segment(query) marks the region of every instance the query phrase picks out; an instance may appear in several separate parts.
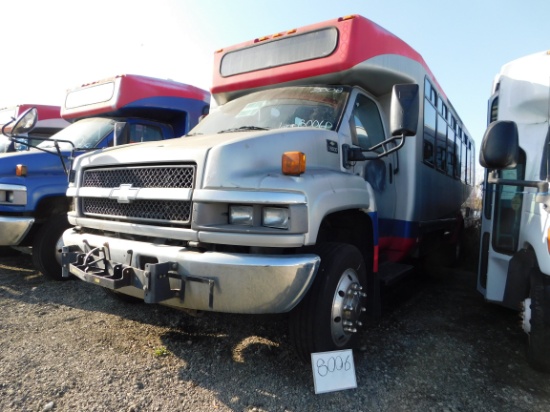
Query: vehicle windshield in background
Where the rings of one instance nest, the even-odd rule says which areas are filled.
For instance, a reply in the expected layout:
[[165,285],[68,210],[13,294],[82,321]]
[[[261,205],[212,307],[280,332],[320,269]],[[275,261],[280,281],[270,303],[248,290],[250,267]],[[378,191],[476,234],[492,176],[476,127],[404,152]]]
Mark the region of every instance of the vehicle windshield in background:
[[[39,144],[38,147],[42,149],[55,148],[53,140],[69,141],[73,143],[75,149],[91,149],[96,147],[103,138],[113,131],[116,120],[104,118],[89,118],[80,120],[72,124],[55,134],[50,139]],[[59,142],[61,150],[71,150],[72,146],[68,143],[64,142]]]
[[310,86],[302,86],[300,87],[287,87],[261,91],[241,97],[215,109],[205,118],[189,133],[190,135],[223,133],[252,130],[264,130],[295,127],[312,127],[335,131],[345,106],[349,93],[350,88],[341,86],[326,86],[322,87]]

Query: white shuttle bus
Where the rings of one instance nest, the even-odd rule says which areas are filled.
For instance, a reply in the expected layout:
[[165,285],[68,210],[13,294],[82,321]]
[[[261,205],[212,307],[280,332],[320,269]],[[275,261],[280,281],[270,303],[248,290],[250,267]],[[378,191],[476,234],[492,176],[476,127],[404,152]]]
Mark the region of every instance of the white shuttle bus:
[[549,120],[550,116],[550,50],[519,58],[504,65],[494,81],[492,96],[489,101],[488,119],[489,123],[480,151],[480,164],[486,168],[484,188],[480,258],[477,287],[487,300],[518,310],[522,315],[522,325],[529,338],[527,351],[529,363],[536,369],[550,371],[550,199],[548,191],[548,183],[550,179],[550,162],[548,151],[550,140]]

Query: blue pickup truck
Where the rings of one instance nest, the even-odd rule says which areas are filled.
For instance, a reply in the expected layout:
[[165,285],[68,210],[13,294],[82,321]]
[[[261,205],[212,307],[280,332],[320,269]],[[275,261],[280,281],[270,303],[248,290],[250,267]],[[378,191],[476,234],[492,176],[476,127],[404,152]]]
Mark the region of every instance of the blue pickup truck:
[[[32,247],[32,261],[40,272],[53,279],[61,280],[61,262],[62,232],[69,227],[66,214],[72,208],[66,193],[71,163],[74,157],[92,150],[106,150],[114,146],[174,138],[185,135],[209,111],[210,95],[207,91],[186,84],[136,75],[126,74],[87,84],[68,90],[64,103],[61,107],[61,117],[72,124],[25,152],[4,153],[0,155],[0,256],[14,252],[13,247]],[[20,131],[29,131],[15,126],[11,133],[6,132],[12,141],[18,142],[18,136],[26,136]],[[109,205],[98,205],[100,209]],[[21,119],[14,124],[21,124]]]

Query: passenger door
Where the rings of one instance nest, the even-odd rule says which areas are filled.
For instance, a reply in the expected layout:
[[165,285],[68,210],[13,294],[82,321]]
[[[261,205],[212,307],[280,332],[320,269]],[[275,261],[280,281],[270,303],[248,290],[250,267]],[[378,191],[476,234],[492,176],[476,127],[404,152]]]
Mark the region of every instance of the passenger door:
[[[483,198],[482,225],[481,230],[480,258],[477,287],[487,300],[498,302],[503,302],[509,262],[513,255],[518,250],[523,202],[523,187],[512,185],[497,185],[485,183],[485,191]],[[523,181],[525,176],[525,153],[521,151],[516,168],[499,171],[499,178]],[[485,182],[487,181],[487,173],[485,173]]]
[[[394,182],[394,174],[398,169],[398,161],[397,152],[381,158],[360,162],[358,173],[373,187],[376,200],[379,223],[379,234],[382,250],[384,247],[384,243],[389,241],[394,232],[396,201],[396,188]],[[350,118],[350,127],[353,144],[364,149],[368,149],[384,141],[387,137],[378,105],[374,99],[356,90],[352,98],[354,102],[353,108]],[[382,148],[378,148],[374,153],[382,153]]]

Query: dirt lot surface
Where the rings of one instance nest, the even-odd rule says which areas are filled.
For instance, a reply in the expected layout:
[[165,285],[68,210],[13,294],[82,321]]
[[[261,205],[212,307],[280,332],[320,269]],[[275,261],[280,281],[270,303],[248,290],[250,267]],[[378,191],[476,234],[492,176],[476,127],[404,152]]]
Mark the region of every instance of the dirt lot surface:
[[240,316],[208,313],[196,318],[165,307],[125,303],[107,295],[101,288],[75,280],[57,283],[45,278],[34,270],[27,255],[0,259],[0,411],[381,411],[530,411],[550,412],[550,376],[536,372],[527,365],[524,352],[526,337],[520,328],[518,314],[484,302],[475,289],[475,276],[471,267],[437,269],[436,276],[415,275],[384,291],[384,315],[381,321],[367,329],[362,336],[362,349],[354,354],[358,388],[315,395],[311,367],[300,362],[289,345],[285,316]]

